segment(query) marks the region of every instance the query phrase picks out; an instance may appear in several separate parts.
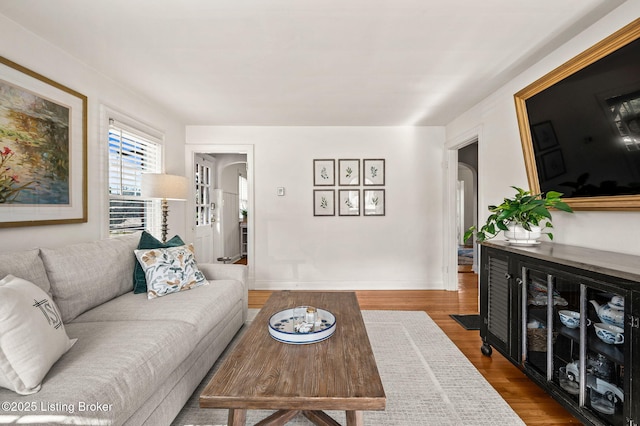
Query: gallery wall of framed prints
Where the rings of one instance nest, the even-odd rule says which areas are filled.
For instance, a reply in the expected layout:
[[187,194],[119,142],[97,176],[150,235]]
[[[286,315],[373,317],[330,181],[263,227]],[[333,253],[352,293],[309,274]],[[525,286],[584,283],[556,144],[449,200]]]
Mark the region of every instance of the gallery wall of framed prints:
[[385,159],[353,159],[346,159],[314,159],[313,163],[313,216],[381,216],[385,215]]

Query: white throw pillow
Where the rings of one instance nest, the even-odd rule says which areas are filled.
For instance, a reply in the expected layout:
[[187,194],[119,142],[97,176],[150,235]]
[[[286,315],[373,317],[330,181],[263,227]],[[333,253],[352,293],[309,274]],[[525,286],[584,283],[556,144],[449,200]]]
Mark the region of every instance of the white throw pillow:
[[0,387],[12,390],[21,395],[26,395],[38,392],[41,387],[41,382],[54,363],[75,343],[77,339],[70,340],[67,335],[58,309],[50,296],[33,283],[8,274],[4,279],[0,280]]
[[195,261],[193,244],[183,246],[142,250],[135,250],[135,254],[145,273],[148,291],[148,299],[152,299],[176,292],[188,290],[208,283],[200,270],[199,270]]

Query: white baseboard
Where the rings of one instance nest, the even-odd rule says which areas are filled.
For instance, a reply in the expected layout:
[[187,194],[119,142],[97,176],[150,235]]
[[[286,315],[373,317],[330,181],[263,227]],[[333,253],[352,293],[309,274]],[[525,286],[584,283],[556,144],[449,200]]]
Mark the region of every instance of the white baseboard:
[[444,290],[444,286],[443,282],[433,282],[429,283],[421,281],[381,281],[377,282],[367,281],[347,281],[343,282],[337,281],[307,282],[296,282],[255,280],[252,290],[308,290],[312,291],[347,290],[440,290]]

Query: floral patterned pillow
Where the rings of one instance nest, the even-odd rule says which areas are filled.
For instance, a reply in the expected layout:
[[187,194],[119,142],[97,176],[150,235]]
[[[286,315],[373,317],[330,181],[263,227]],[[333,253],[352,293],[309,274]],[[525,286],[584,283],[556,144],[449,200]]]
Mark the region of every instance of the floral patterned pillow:
[[176,292],[187,290],[203,285],[208,284],[204,276],[197,266],[194,255],[194,249],[192,244],[183,246],[142,250],[134,250],[135,254],[144,271],[148,289],[148,299],[152,299]]

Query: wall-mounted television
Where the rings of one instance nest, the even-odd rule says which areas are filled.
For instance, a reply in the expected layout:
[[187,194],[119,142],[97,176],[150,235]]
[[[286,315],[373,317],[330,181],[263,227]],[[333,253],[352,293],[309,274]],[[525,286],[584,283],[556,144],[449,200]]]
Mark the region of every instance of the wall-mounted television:
[[563,193],[563,199],[575,209],[606,209],[613,210],[640,209],[640,18],[515,94],[516,110],[529,184],[533,193],[555,191]]

